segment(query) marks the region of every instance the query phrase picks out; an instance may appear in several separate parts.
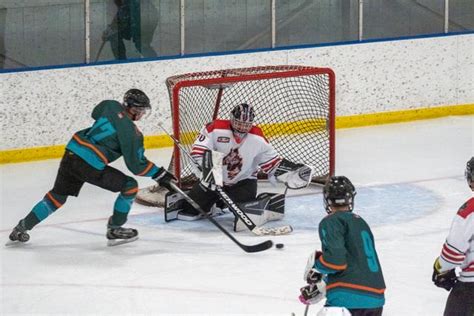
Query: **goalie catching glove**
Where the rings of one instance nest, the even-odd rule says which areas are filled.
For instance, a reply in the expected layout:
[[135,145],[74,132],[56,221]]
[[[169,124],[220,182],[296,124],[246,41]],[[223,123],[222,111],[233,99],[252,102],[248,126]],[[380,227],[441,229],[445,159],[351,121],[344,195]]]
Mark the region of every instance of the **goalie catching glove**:
[[311,182],[315,172],[315,168],[308,165],[303,164],[299,163],[294,163],[286,159],[283,159],[277,168],[274,174],[274,180],[285,183],[286,186],[290,189],[301,189],[307,187]]

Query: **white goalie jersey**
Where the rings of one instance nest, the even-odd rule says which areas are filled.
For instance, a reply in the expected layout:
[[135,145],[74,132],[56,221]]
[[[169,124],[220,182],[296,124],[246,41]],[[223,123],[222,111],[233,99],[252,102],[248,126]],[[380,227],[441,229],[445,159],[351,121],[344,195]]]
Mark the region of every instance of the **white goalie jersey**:
[[441,271],[446,271],[458,267],[462,270],[461,271],[458,280],[465,282],[474,282],[474,198],[471,198],[460,208],[453,220],[450,231],[445,243],[444,243],[440,257]]
[[281,161],[281,159],[271,144],[266,140],[261,129],[257,126],[253,126],[247,135],[240,142],[234,137],[229,120],[216,120],[211,123],[207,124],[201,131],[192,147],[191,155],[196,162],[200,164],[205,150],[213,150],[222,153],[224,156],[222,164],[224,173],[223,178],[224,185],[232,185],[244,179],[256,179],[259,171],[269,174],[273,173]]

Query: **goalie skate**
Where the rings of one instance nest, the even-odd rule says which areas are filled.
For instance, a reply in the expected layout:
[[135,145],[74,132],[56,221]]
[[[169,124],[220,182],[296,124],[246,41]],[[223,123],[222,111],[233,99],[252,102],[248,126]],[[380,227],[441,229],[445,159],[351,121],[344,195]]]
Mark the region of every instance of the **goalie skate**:
[[117,228],[109,228],[108,227],[106,236],[108,240],[107,246],[115,246],[136,241],[138,238],[138,231],[134,229],[128,228],[119,227]]

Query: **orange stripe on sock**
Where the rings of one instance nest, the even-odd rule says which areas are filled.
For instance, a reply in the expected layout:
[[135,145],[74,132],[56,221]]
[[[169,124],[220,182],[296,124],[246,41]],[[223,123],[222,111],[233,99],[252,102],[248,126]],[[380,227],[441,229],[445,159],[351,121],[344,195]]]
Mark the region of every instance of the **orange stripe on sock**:
[[47,195],[47,196],[50,200],[56,207],[56,208],[60,208],[63,204],[62,204],[55,199],[49,191],[46,195]]
[[144,171],[143,171],[140,173],[136,175],[142,176],[148,172],[153,166],[153,163],[149,162],[148,163],[148,164]]
[[138,191],[138,187],[137,187],[130,189],[122,193],[125,195],[129,195],[136,194]]
[[347,268],[347,264],[341,265],[337,265],[329,263],[324,260],[323,256],[320,256],[319,259],[323,265],[335,270],[343,270]]
[[105,164],[109,164],[108,160],[103,153],[99,151],[96,147],[91,144],[85,142],[80,139],[77,135],[73,135],[73,139],[79,143],[81,145],[87,147],[92,150],[102,159]]
[[371,292],[378,294],[383,294],[385,291],[385,289],[379,289],[366,286],[349,283],[343,282],[337,282],[326,286],[326,290],[329,290],[336,287],[344,287],[349,288],[366,291]]

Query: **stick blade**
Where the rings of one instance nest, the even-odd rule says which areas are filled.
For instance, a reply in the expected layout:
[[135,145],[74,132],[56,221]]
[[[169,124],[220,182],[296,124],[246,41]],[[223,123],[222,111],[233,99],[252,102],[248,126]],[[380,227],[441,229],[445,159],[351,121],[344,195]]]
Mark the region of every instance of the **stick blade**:
[[259,244],[253,245],[244,245],[240,244],[241,248],[246,252],[248,253],[252,253],[264,251],[272,247],[273,246],[273,242],[272,240],[268,240]]

